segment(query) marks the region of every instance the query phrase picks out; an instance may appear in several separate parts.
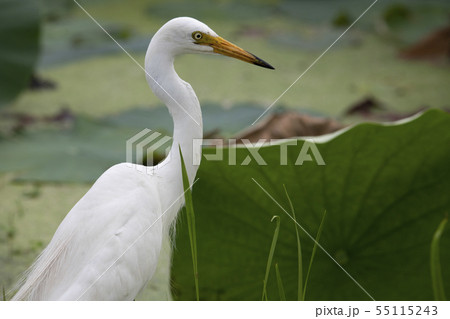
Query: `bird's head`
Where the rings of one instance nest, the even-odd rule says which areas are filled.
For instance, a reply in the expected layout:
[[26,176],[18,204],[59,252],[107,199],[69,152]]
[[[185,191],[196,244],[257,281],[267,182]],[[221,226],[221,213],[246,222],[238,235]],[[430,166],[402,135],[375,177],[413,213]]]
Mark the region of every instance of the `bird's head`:
[[195,19],[187,17],[180,17],[169,21],[155,34],[154,38],[157,38],[159,43],[164,43],[166,48],[170,47],[174,55],[189,53],[219,54],[231,57],[266,68],[274,69],[271,65],[254,55],[233,44],[217,35],[213,30],[203,23]]

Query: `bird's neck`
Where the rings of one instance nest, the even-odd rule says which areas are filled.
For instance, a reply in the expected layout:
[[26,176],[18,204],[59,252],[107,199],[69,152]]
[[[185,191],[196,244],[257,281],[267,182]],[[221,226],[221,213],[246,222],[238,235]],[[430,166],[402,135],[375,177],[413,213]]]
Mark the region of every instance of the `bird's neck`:
[[[174,198],[166,198],[165,206],[170,205],[181,196],[183,204],[184,202],[182,183],[180,148],[182,153],[191,186],[194,181],[201,157],[201,142],[203,134],[203,130],[201,110],[197,97],[189,84],[180,78],[174,69],[174,56],[163,50],[158,45],[154,46],[150,45],[146,57],[146,62],[147,80],[151,88],[155,94],[167,107],[172,117],[174,126],[172,147],[166,159],[158,165],[158,175],[164,176],[161,182],[169,184],[166,186],[172,191]],[[169,225],[176,215],[167,217]]]

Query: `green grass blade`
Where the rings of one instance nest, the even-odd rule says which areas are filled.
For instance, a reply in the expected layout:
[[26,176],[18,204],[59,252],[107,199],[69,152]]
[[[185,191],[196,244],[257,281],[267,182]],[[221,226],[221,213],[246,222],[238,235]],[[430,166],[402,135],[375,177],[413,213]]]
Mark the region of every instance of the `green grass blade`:
[[189,179],[187,173],[183,156],[182,156],[181,147],[179,150],[181,159],[182,171],[183,186],[185,193],[185,208],[187,213],[188,229],[191,248],[194,276],[195,285],[197,301],[199,301],[199,291],[198,278],[197,255],[196,236],[195,221],[195,217],[192,198],[192,193],[190,188]]
[[4,286],[2,286],[3,301],[6,301],[6,292]]
[[303,273],[302,252],[300,239],[297,221],[296,222],[296,217],[293,205],[286,188],[284,184],[283,185],[284,189],[288,200],[294,221],[294,225],[296,233],[297,246],[298,258],[298,301],[304,300],[303,299]]
[[281,275],[279,271],[278,263],[276,263],[275,266],[276,275],[278,288],[279,290],[280,300],[282,301],[286,301],[285,291],[284,290],[284,286],[282,282]]
[[267,291],[266,292],[267,283],[271,266],[276,245],[278,238],[279,231],[280,227],[280,217],[276,215],[272,217],[271,222],[275,219],[277,222],[273,237],[273,238],[270,250],[266,267],[265,280],[264,278],[263,287],[262,300],[268,300]]
[[444,231],[446,225],[448,221],[448,217],[445,217],[440,224],[434,234],[431,245],[430,258],[431,275],[433,290],[434,297],[436,301],[445,301],[446,299],[441,269],[440,258],[440,251],[439,247],[440,239]]
[[317,248],[317,243],[319,242],[320,238],[323,228],[325,218],[326,214],[326,210],[325,210],[316,236],[315,241],[312,252],[306,276],[305,281],[303,292],[303,300],[305,300],[307,285],[310,273]]
[[263,288],[262,301],[268,301],[268,298],[266,288],[266,282],[267,281],[263,280]]

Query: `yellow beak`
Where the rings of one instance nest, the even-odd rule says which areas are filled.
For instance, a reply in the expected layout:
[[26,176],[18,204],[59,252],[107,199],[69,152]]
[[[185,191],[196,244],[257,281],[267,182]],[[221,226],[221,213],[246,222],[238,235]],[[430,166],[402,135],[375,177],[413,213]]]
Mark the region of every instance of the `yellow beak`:
[[271,69],[275,69],[271,65],[249,52],[246,51],[239,47],[220,37],[210,37],[209,41],[206,44],[210,45],[214,50],[214,52],[220,54],[241,60],[250,63],[266,68]]

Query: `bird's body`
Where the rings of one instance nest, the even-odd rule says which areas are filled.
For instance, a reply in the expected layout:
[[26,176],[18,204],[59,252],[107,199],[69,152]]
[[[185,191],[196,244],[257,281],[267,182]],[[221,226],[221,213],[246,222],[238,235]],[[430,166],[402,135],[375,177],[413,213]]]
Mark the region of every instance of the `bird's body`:
[[[180,149],[183,155],[190,184],[194,181],[201,155],[201,149],[193,146],[193,140],[202,138],[202,119],[200,106],[197,97],[189,84],[179,78],[174,69],[173,63],[175,56],[186,53],[219,53],[232,56],[233,52],[216,52],[230,44],[219,37],[209,27],[192,18],[177,18],[168,22],[154,35],[147,51],[145,68],[148,82],[156,96],[166,104],[174,121],[173,145],[165,160],[156,166],[149,168],[141,165],[125,163],[115,165],[102,174],[92,187],[64,218],[51,241],[26,274],[13,300],[133,300],[151,278],[155,270],[162,243],[184,202],[181,170]],[[239,48],[241,56],[234,57],[266,67],[271,66]],[[210,39],[206,44],[198,40]],[[201,39],[197,38],[198,34],[202,35]]]
[[[72,209],[60,225],[50,243],[34,264],[24,284],[13,299],[20,300],[133,300],[154,272],[161,245],[163,224],[160,218],[162,207],[157,195],[158,187],[155,180],[124,164],[119,164],[106,171],[80,201]],[[153,224],[150,230],[144,233],[145,228]],[[121,258],[113,265],[123,252],[125,258]],[[155,243],[148,246],[148,242]],[[127,247],[135,241],[134,245]]]

